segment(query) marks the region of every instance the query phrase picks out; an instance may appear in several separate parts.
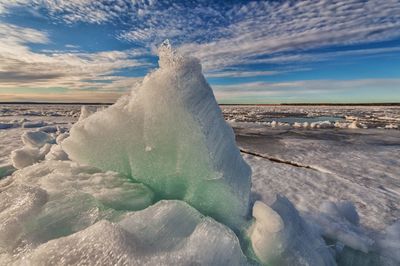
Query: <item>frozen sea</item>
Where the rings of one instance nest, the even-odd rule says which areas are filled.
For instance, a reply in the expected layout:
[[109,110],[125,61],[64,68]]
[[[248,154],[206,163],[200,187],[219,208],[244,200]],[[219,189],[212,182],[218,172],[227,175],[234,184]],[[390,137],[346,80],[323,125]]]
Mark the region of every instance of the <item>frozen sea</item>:
[[[277,194],[287,197],[301,213],[303,217],[312,217],[321,210],[321,204],[328,202],[351,201],[355,205],[359,218],[360,227],[365,231],[365,235],[371,238],[398,220],[400,215],[400,106],[233,106],[221,106],[225,118],[235,131],[237,143],[245,159],[252,169],[252,201],[261,200],[268,204],[273,204]],[[1,104],[0,109],[0,178],[5,179],[16,170],[12,165],[11,152],[23,146],[21,137],[24,133],[42,130],[55,138],[62,133],[67,133],[80,116],[81,105],[23,105]],[[93,112],[106,106],[87,106],[87,109]]]
[[[237,144],[241,148],[244,157],[252,169],[252,190],[254,199],[260,198],[266,202],[272,203],[277,193],[287,196],[301,211],[315,211],[323,201],[349,200],[354,202],[361,217],[361,224],[374,230],[383,229],[400,217],[400,129],[400,107],[396,106],[231,106],[221,106],[225,117],[236,133]],[[0,108],[0,168],[3,173],[12,173],[10,157],[12,151],[22,146],[21,135],[25,132],[55,126],[66,132],[80,115],[81,105],[12,105],[2,104]],[[308,122],[317,125],[299,128],[292,126],[297,122],[302,124]],[[322,124],[329,120],[332,126],[325,128],[318,128],[318,123]],[[354,121],[359,122],[359,128],[346,128]],[[101,109],[107,106],[88,106],[89,110]],[[335,122],[341,124],[341,128],[335,126]],[[273,121],[277,122],[275,126],[270,126]],[[361,128],[366,124],[370,128]]]

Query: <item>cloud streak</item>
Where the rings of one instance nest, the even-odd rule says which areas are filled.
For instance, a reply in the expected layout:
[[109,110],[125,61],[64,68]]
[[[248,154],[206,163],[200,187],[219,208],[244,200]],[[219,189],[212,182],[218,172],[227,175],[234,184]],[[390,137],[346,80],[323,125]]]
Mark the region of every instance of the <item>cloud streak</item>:
[[[217,3],[213,1],[193,2],[113,0],[109,1],[71,0],[19,0],[12,4],[8,1],[0,1],[0,10],[5,10],[11,6],[23,3],[37,9],[47,10],[47,15],[57,21],[61,20],[67,23],[83,22],[96,24],[113,23],[124,24],[122,32],[115,34],[118,39],[133,42],[144,47],[152,47],[167,38],[172,39],[184,53],[193,55],[201,59],[206,71],[215,71],[234,66],[258,63],[281,63],[318,58],[312,55],[302,56],[303,51],[333,45],[347,45],[367,43],[392,39],[400,37],[400,6],[397,0],[379,1],[343,0],[267,1],[253,1],[244,3]],[[259,59],[260,55],[268,58]]]
[[[354,95],[365,94],[367,100],[382,101],[382,97],[386,92],[391,92],[395,95],[400,95],[400,79],[358,79],[354,80],[301,80],[286,82],[252,82],[229,85],[214,85],[215,96],[222,102],[239,102],[244,99],[247,100],[250,98],[255,99],[261,102],[279,103],[286,102],[308,102],[312,101],[321,102],[321,100],[325,102],[338,102],[337,94],[344,95],[342,102],[354,102]],[[400,101],[400,96],[391,98],[392,103]]]
[[34,52],[26,45],[29,43],[36,43],[45,44],[49,42],[48,35],[44,32],[29,28],[23,28],[8,24],[0,24],[0,39],[5,40],[0,43],[0,88],[31,87],[40,89],[42,87],[65,87],[71,90],[84,90],[90,88],[95,88],[101,91],[115,92],[126,91],[132,86],[133,82],[140,80],[140,78],[133,78],[121,77],[114,74],[117,70],[130,67],[145,66],[149,64],[141,60],[135,59],[137,55],[137,51],[128,50],[122,51],[108,51],[92,53],[85,53],[81,52],[75,53],[63,52],[46,53]]
[[[117,76],[119,71],[128,68],[155,67],[155,61],[140,59],[151,54],[155,46],[168,37],[181,52],[201,59],[206,77],[217,79],[251,79],[271,77],[291,72],[307,71],[311,68],[310,63],[321,62],[349,57],[363,58],[399,54],[400,47],[389,43],[387,47],[368,47],[367,44],[400,39],[400,6],[398,0],[315,0],[293,1],[207,1],[101,0],[96,1],[86,0],[0,0],[0,17],[11,15],[15,7],[28,8],[54,24],[64,23],[72,26],[80,23],[99,26],[113,25],[111,34],[122,44],[131,44],[134,49],[87,52],[73,45],[66,45],[58,50],[31,50],[31,44],[47,45],[52,42],[50,32],[21,27],[7,23],[0,23],[0,89],[61,87],[83,92],[91,90],[118,94],[129,89],[139,78]],[[237,85],[215,86],[218,95],[256,95],[262,91],[263,95],[277,95],[281,92],[289,91],[295,95],[300,91],[317,93],[323,87],[321,82],[298,81],[297,83],[270,83],[260,82]],[[362,87],[358,83],[327,80],[332,86],[323,85],[333,91],[347,86]],[[372,81],[361,85],[370,88]],[[323,49],[339,47],[343,49]]]
[[250,64],[259,57],[263,55],[268,56],[270,60],[279,62],[282,53],[289,52],[303,51],[333,45],[342,45],[359,44],[393,39],[400,36],[400,6],[397,1],[328,1],[312,1],[286,2],[282,4],[275,2],[251,3],[238,9],[238,7],[232,10],[232,19],[240,17],[227,27],[219,30],[227,33],[228,37],[216,39],[203,43],[190,43],[182,44],[181,50],[200,58],[204,63],[206,69],[219,69],[229,66],[246,63]]

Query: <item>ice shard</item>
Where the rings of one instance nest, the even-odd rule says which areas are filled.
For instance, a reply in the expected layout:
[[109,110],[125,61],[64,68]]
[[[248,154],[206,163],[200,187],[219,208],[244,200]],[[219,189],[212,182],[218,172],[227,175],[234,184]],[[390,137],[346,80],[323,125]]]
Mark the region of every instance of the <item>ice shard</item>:
[[211,89],[203,75],[200,63],[197,59],[183,56],[171,48],[168,42],[164,42],[159,49],[159,68],[146,76],[141,84],[132,90],[131,95],[120,98],[115,104],[78,122],[72,127],[70,137],[62,142],[62,146],[70,158],[76,161],[94,166],[104,170],[114,170],[150,187],[156,193],[156,199],[179,199],[185,201],[204,214],[211,216],[235,229],[243,222],[248,211],[251,170],[242,157],[236,145],[233,131],[225,121]]

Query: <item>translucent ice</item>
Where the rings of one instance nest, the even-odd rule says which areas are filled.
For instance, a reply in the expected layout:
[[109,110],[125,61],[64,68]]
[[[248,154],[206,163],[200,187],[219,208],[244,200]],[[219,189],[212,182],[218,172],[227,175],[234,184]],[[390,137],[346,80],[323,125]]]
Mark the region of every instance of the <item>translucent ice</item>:
[[42,127],[47,125],[48,124],[43,121],[35,121],[31,122],[23,122],[22,125],[23,128],[33,128]]
[[82,265],[95,263],[99,265],[246,265],[246,259],[242,252],[237,238],[232,231],[210,218],[204,217],[197,211],[181,201],[162,201],[142,211],[129,214],[121,221],[117,223],[113,223],[103,220],[75,234],[62,238],[50,241],[40,246],[31,254],[20,261],[36,265],[53,265],[59,263],[70,265],[78,264]]
[[131,96],[119,99],[117,103],[107,109],[95,113],[76,123],[71,129],[70,136],[62,142],[62,146],[71,159],[107,170],[117,171],[147,185],[155,191],[157,199],[182,199],[203,213],[227,224],[233,228],[238,228],[243,222],[248,210],[251,170],[242,158],[236,145],[232,129],[226,124],[212,91],[201,72],[201,66],[197,59],[184,57],[172,50],[168,43],[164,43],[159,50],[159,64],[160,68],[145,77],[143,83],[133,91]]
[[147,207],[153,203],[153,192],[143,184],[134,183],[116,173],[110,172],[103,173],[93,167],[80,166],[70,161],[58,161],[48,160],[17,171],[12,175],[0,181],[0,265],[8,264],[3,261],[2,256],[9,254],[15,254],[15,258],[22,254],[27,245],[32,249],[41,244],[53,239],[68,235],[84,229],[103,219],[111,220],[116,219],[125,212],[139,210]]
[[12,123],[6,123],[0,122],[0,129],[8,129],[14,127],[14,124]]
[[248,232],[251,242],[253,250],[259,261],[264,264],[271,265],[335,265],[334,259],[331,253],[318,233],[311,229],[300,216],[298,212],[288,199],[278,195],[277,199],[271,207],[260,202],[256,202],[253,208],[253,216],[255,220]]
[[249,235],[251,239],[254,252],[259,259],[264,262],[272,261],[276,259],[280,254],[282,252],[281,248],[282,246],[280,242],[279,236],[279,232],[284,229],[284,224],[280,216],[276,212],[266,205],[259,201],[256,201],[253,207],[253,217],[255,218],[255,222],[253,224],[249,229]]
[[43,146],[47,143],[55,143],[55,139],[48,134],[42,131],[27,131],[21,137],[23,142],[26,146],[35,147],[41,148]]

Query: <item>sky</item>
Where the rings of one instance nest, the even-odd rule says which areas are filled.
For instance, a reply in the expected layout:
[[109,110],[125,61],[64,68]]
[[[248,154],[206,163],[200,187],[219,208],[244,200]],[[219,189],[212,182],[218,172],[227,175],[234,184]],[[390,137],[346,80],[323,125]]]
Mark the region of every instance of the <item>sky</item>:
[[400,102],[400,0],[363,0],[243,1],[193,1],[79,0],[0,0],[0,101],[93,102],[113,102],[123,94],[127,93],[158,65],[157,47],[167,38],[179,52],[200,58],[204,74],[220,103],[353,103]]

